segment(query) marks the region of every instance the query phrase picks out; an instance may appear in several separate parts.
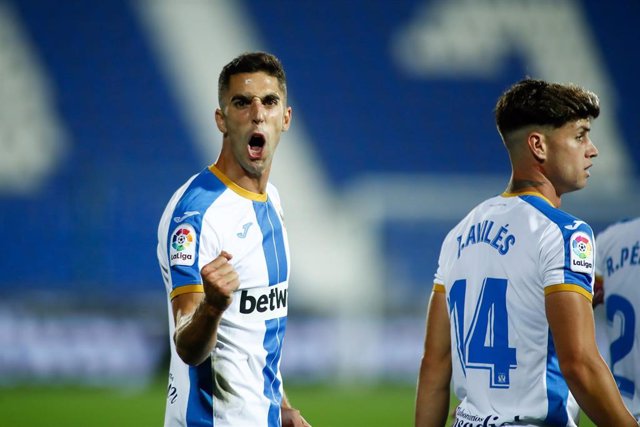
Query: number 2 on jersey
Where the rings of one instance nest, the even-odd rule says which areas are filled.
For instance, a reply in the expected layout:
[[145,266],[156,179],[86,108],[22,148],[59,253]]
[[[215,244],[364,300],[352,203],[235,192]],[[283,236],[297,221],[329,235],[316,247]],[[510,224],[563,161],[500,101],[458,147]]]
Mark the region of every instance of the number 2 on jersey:
[[467,283],[466,279],[457,280],[453,285],[449,294],[450,317],[455,327],[457,343],[457,350],[464,374],[466,375],[466,369],[485,369],[490,371],[490,388],[510,388],[510,369],[516,369],[516,348],[509,347],[508,336],[508,317],[506,305],[506,295],[508,282],[506,279],[486,278],[483,283],[479,298],[475,306],[475,311],[468,330],[465,327],[464,309]]
[[612,324],[616,315],[621,316],[621,328],[619,337],[610,344],[611,370],[615,380],[622,395],[632,399],[635,391],[635,384],[632,380],[616,373],[616,363],[625,358],[633,349],[635,333],[635,312],[633,306],[629,300],[617,294],[612,294],[607,298],[606,305],[606,314],[608,321]]

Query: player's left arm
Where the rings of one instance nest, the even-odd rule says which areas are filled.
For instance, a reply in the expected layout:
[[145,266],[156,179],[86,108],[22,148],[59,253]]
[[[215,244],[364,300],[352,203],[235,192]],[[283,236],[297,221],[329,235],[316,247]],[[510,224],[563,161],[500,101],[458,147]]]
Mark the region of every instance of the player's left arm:
[[312,427],[302,416],[299,410],[292,408],[287,397],[283,392],[281,407],[282,427]]
[[446,296],[443,287],[434,287],[428,309],[424,352],[421,363],[418,380],[415,415],[415,427],[441,427],[445,425],[448,415],[450,395],[450,384],[452,372],[450,325],[446,302]]
[[582,293],[567,291],[550,292],[545,298],[546,313],[558,357],[561,371],[572,393],[585,413],[598,425],[633,426],[638,425],[630,413],[625,407],[612,375],[598,350],[595,339],[595,329],[591,301]]

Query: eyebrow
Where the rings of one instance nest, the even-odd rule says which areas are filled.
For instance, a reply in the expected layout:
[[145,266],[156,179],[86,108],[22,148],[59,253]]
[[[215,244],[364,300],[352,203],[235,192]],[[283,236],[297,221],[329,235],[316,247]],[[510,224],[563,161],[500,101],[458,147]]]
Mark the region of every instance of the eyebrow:
[[231,101],[238,100],[250,101],[252,99],[256,97],[260,99],[262,101],[270,99],[275,99],[280,100],[280,96],[276,93],[269,93],[265,95],[261,97],[260,97],[256,95],[252,96],[250,95],[238,94],[231,97]]

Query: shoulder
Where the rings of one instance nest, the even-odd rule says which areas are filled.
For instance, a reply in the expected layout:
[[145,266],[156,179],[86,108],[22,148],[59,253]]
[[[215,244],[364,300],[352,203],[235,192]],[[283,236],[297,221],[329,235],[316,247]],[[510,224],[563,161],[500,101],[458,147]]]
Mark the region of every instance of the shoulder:
[[614,235],[620,233],[625,233],[632,230],[640,230],[640,216],[635,218],[626,218],[610,224],[602,231],[598,235],[598,239],[602,236],[607,237],[605,236]]
[[617,246],[619,242],[628,241],[630,236],[636,236],[640,235],[640,217],[630,218],[621,220],[610,224],[596,235],[596,241],[598,245],[598,249],[604,253],[607,252]]
[[177,224],[188,222],[199,226],[201,218],[219,196],[226,190],[226,187],[207,167],[201,171],[193,175],[181,186],[176,190],[167,205],[163,217],[163,222],[173,222]]
[[203,215],[212,205],[227,189],[226,185],[207,168],[191,177],[175,194],[174,210],[173,215],[180,218],[186,215],[194,215],[198,214]]
[[[540,245],[540,254],[544,260],[556,262],[564,259],[565,267],[575,272],[590,273],[593,265],[593,256],[595,247],[593,230],[588,223],[569,213],[552,205],[549,201],[541,197],[533,196],[524,196],[519,198],[530,207],[529,211],[531,216],[528,222],[529,229],[537,228],[535,241]],[[536,220],[531,219],[535,216]]]
[[177,189],[174,191],[171,197],[167,203],[163,212],[162,217],[160,223],[160,228],[164,228],[168,225],[176,211],[177,206],[180,204],[185,197],[185,194],[190,187],[193,181],[197,178],[199,174],[194,174],[185,182]]
[[532,206],[548,223],[548,228],[554,231],[558,230],[567,241],[571,236],[579,234],[585,234],[592,238],[593,236],[593,231],[590,225],[585,221],[565,211],[550,204],[543,199],[533,197],[531,198],[523,198],[523,200]]
[[590,231],[590,227],[586,222],[571,214],[561,209],[554,206],[544,199],[537,197],[522,197],[522,200],[534,207],[537,211],[551,222],[559,227],[563,227],[569,230],[575,230],[581,227],[588,228]]
[[552,214],[548,216],[550,223],[549,230],[553,231],[555,235],[562,236],[562,240],[567,251],[570,251],[571,255],[577,253],[580,257],[591,255],[594,247],[594,234],[590,225],[584,221],[568,213],[557,208],[553,208],[554,210]]

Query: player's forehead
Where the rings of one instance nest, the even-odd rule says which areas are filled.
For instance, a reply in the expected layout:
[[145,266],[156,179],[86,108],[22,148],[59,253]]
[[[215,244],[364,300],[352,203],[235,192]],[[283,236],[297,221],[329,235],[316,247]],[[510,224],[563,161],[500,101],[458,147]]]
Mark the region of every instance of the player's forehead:
[[570,121],[564,124],[560,129],[571,132],[584,131],[589,131],[591,128],[591,118],[582,118],[576,120]]
[[229,82],[229,86],[225,95],[226,98],[231,98],[238,95],[245,96],[261,96],[273,94],[283,97],[283,94],[277,77],[272,76],[264,72],[239,73],[230,76]]

